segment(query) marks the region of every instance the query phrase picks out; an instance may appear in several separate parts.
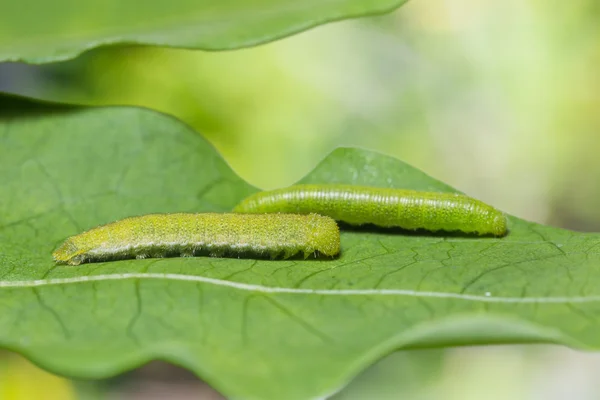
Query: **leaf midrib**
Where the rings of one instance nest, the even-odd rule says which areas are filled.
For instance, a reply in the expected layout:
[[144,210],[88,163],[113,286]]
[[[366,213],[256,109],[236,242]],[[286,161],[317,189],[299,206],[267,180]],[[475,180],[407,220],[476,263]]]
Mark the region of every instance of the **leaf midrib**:
[[549,303],[553,304],[570,303],[583,303],[600,302],[600,296],[550,297],[511,297],[475,295],[447,292],[419,291],[404,289],[305,289],[265,286],[191,275],[167,273],[125,273],[121,274],[106,274],[65,278],[55,278],[35,280],[7,281],[0,281],[0,288],[26,288],[86,283],[90,282],[143,279],[152,279],[200,283],[226,287],[243,291],[277,294],[287,294],[333,296],[397,296],[444,299],[453,299],[467,301],[494,303]]

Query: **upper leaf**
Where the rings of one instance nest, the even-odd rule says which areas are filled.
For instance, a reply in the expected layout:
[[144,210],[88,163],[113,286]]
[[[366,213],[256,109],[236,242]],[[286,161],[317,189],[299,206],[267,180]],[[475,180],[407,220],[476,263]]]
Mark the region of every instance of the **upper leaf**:
[[[548,341],[586,348],[599,348],[600,274],[600,236],[550,228],[510,217],[510,235],[501,239],[415,234],[394,230],[345,230],[342,235],[342,255],[336,260],[279,261],[209,258],[148,259],[56,267],[50,253],[64,238],[88,228],[130,215],[178,211],[229,211],[240,199],[257,190],[241,180],[203,139],[175,119],[137,108],[79,108],[38,105],[14,98],[0,98],[0,345],[20,352],[50,370],[71,376],[96,378],[112,375],[153,359],[164,359],[191,369],[229,397],[270,399],[313,398],[335,392],[369,363],[398,348],[485,343]],[[453,189],[393,158],[358,149],[338,149],[319,164],[302,182],[336,182],[445,191]]]
[[400,6],[405,0],[232,0],[225,1],[189,0],[120,1],[116,0],[57,0],[50,2],[35,0],[5,1],[0,7],[0,61],[25,61],[33,63],[43,63],[71,58],[86,50],[104,45],[117,44],[143,44],[213,50],[233,49],[263,43],[332,21],[387,12]]

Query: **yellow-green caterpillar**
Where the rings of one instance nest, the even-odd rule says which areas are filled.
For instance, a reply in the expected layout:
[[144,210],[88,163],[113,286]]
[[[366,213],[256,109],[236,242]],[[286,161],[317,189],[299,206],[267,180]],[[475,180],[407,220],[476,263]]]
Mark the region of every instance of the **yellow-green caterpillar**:
[[172,256],[193,256],[199,253],[206,253],[213,256],[248,253],[263,256],[288,258],[302,252],[305,258],[316,252],[328,256],[338,255],[340,248],[340,238],[339,229],[335,221],[328,217],[318,215],[268,214],[255,215],[207,213],[194,214],[184,213],[174,214],[153,214],[128,218],[97,227],[67,239],[53,254],[54,260],[59,263],[74,265],[90,262],[132,258],[150,258]]
[[234,213],[261,213],[284,212],[304,214],[317,213],[354,225],[371,224],[383,227],[398,227],[411,230],[420,229],[432,231],[457,231],[487,235],[504,236],[507,232],[507,220],[502,212],[478,200],[460,194],[371,187],[339,184],[306,184],[253,194],[234,207]]

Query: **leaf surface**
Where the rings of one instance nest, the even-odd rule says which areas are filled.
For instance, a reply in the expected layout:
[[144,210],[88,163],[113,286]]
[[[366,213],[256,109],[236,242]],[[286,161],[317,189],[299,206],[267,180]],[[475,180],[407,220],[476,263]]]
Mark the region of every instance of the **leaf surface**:
[[[0,98],[0,345],[21,353],[53,372],[81,378],[100,378],[120,373],[153,359],[162,359],[189,368],[230,398],[297,399],[323,397],[336,391],[367,366],[395,349],[495,343],[554,342],[586,349],[599,348],[600,282],[600,236],[552,228],[510,217],[510,235],[501,239],[419,234],[386,230],[359,229],[342,231],[342,256],[333,260],[316,259],[279,261],[206,257],[135,260],[90,264],[75,267],[54,265],[50,252],[67,237],[97,225],[128,216],[157,212],[228,211],[241,199],[257,190],[240,179],[207,142],[180,122],[155,112],[134,108],[85,108],[38,104],[14,97]],[[453,189],[392,157],[361,150],[337,149],[318,165],[302,182],[335,182],[444,191]]]
[[142,44],[210,50],[232,49],[264,43],[332,21],[387,12],[398,7],[407,0],[235,0],[220,1],[200,0],[152,0],[148,1],[90,0],[57,0],[50,2],[35,0],[6,1],[0,7],[0,61],[24,61],[32,63],[42,63],[72,58],[84,51],[98,46],[120,44]]

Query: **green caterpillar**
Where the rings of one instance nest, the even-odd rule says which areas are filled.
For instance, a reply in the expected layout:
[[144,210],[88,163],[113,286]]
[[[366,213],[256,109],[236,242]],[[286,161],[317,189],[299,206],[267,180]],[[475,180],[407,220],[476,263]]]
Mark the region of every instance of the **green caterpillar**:
[[200,252],[205,252],[212,256],[231,254],[251,253],[263,256],[288,258],[302,252],[305,258],[316,252],[328,256],[336,256],[340,250],[340,239],[339,228],[333,219],[318,215],[267,214],[255,215],[206,213],[196,214],[175,213],[177,214],[153,214],[128,218],[97,227],[67,239],[53,254],[54,260],[59,263],[73,265],[90,262],[134,258],[153,258],[177,255],[184,256],[193,256]]
[[410,230],[421,229],[432,231],[457,231],[487,235],[504,236],[507,232],[507,220],[502,212],[478,200],[460,194],[371,187],[337,184],[306,184],[253,194],[234,207],[234,213],[271,213],[276,212],[305,214],[316,213],[353,225],[372,224],[383,227],[398,227]]

